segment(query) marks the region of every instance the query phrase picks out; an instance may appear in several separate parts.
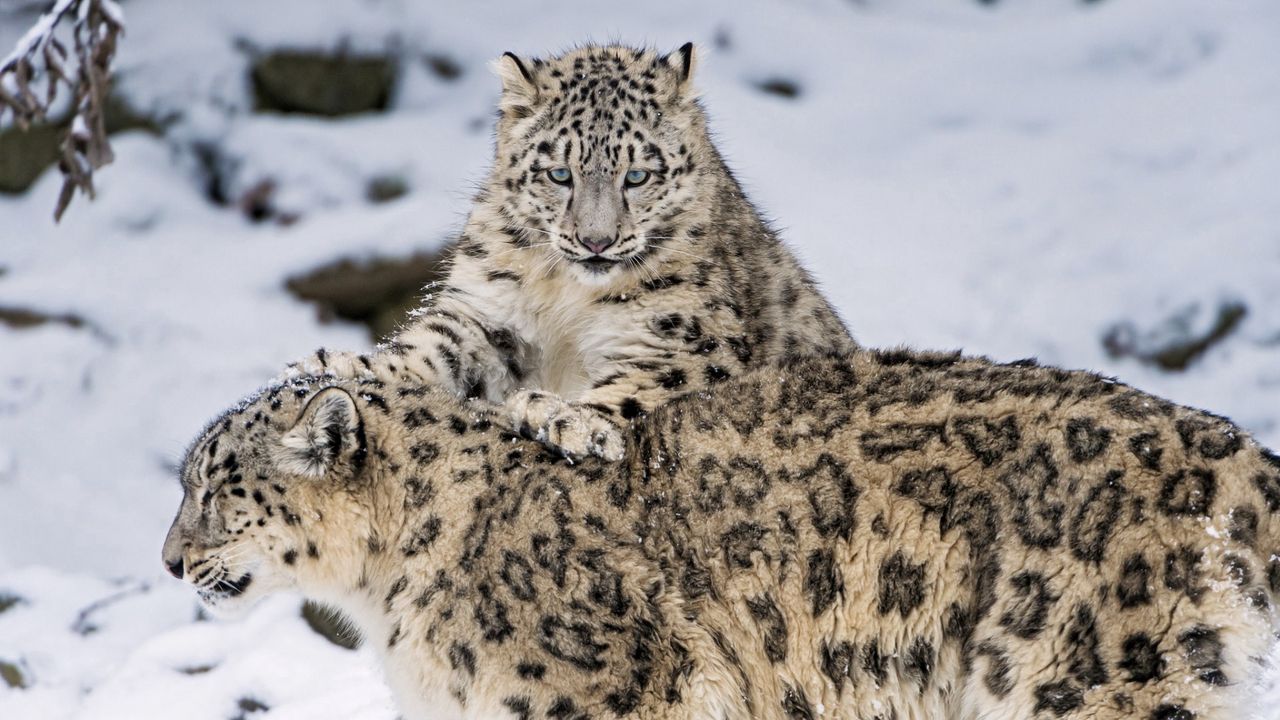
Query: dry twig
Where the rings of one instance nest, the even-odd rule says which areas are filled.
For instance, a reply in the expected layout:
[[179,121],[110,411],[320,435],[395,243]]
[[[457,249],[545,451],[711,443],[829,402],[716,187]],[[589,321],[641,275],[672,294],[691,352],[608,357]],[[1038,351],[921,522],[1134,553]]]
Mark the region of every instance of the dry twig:
[[[62,143],[59,167],[65,180],[54,213],[55,220],[60,219],[77,189],[93,197],[93,171],[114,160],[106,133],[104,113],[109,88],[110,68],[123,27],[123,14],[115,0],[57,0],[53,7],[41,16],[8,56],[0,62],[0,123],[9,112],[19,128],[26,129],[33,122],[47,121],[60,88],[68,89],[73,100],[72,119]],[[63,20],[69,21],[74,58],[56,34]]]

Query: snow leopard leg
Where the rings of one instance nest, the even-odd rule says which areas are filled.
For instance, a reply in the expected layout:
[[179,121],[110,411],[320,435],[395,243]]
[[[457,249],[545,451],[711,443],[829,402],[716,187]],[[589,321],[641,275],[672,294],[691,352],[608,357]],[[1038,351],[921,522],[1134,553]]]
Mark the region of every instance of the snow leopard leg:
[[328,351],[322,348],[303,360],[290,365],[287,374],[298,375],[327,375],[352,378],[366,378],[426,385],[434,384],[461,396],[499,402],[525,377],[528,351],[512,332],[504,328],[492,327],[466,314],[436,307],[426,310],[409,326],[370,354]]

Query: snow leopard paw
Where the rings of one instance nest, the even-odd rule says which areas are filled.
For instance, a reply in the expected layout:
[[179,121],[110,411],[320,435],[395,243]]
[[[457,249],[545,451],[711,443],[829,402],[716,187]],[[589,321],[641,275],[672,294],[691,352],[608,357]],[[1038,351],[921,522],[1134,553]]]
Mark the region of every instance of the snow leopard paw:
[[531,390],[520,390],[508,399],[507,406],[514,426],[523,434],[571,458],[594,456],[610,461],[620,461],[625,453],[625,438],[620,428],[595,409],[567,402],[555,394]]

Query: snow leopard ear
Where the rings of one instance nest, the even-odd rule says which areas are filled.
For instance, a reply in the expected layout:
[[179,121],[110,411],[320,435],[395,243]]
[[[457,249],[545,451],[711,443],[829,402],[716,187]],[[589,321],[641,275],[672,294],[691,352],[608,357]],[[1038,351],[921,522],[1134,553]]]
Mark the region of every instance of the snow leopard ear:
[[694,42],[687,42],[675,51],[663,57],[666,63],[675,73],[677,89],[677,94],[681,96],[689,95],[692,86],[691,81],[696,66],[696,55]]
[[275,460],[278,469],[285,473],[314,478],[324,477],[341,461],[361,452],[364,443],[362,425],[354,400],[344,389],[331,387],[322,390],[311,397],[294,426],[284,433],[276,450]]
[[505,52],[492,66],[502,82],[503,90],[500,106],[503,110],[522,109],[526,110],[533,107],[539,99],[538,85],[529,65],[512,52]]

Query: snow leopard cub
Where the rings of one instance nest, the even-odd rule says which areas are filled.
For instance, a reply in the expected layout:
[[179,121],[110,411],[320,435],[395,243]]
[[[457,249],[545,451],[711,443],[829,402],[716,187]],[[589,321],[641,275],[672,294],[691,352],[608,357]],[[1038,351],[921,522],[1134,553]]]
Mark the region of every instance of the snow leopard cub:
[[690,84],[695,50],[690,43],[668,55],[620,46],[586,46],[551,59],[522,59],[509,52],[495,63],[503,83],[493,168],[456,245],[447,276],[397,336],[369,356],[319,352],[293,367],[303,372],[435,382],[459,394],[506,403],[513,426],[570,456],[622,457],[622,424],[674,396],[716,384],[749,368],[794,355],[849,351],[855,342],[811,278],[751,205],[709,138],[705,114]]

